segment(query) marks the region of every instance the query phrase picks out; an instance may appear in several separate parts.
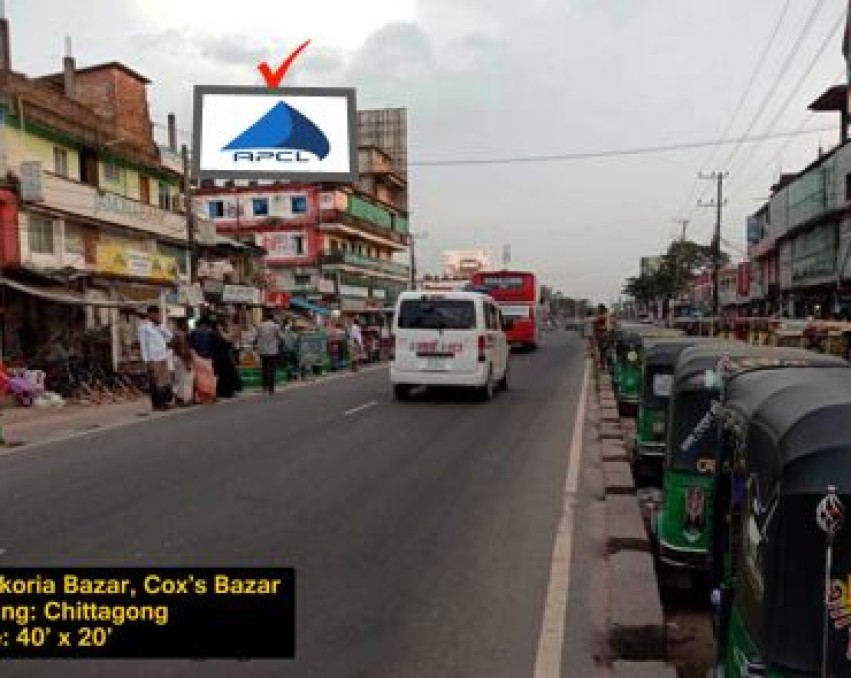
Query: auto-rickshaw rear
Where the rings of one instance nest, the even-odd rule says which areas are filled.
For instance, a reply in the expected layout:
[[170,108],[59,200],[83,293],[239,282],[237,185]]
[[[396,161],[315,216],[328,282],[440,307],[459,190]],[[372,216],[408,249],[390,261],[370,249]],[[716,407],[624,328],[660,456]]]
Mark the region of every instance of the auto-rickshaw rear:
[[762,368],[789,371],[794,367],[803,366],[815,368],[848,368],[844,360],[799,349],[761,347],[735,341],[711,341],[682,350],[676,361],[669,410],[662,506],[651,524],[662,569],[690,575],[692,579],[703,579],[710,571],[710,558],[712,554],[717,460],[721,442],[717,434],[719,418],[722,414],[723,395],[713,377],[721,366],[734,371]]
[[851,535],[844,519],[851,500],[851,370],[800,367],[795,369],[761,369],[736,373],[725,380],[716,515],[714,574],[721,581],[716,593],[718,653],[716,677],[765,676],[772,678],[851,677]]
[[641,387],[632,456],[636,477],[651,484],[661,484],[666,444],[667,418],[675,361],[681,351],[707,340],[697,336],[687,337],[670,337],[652,338],[644,340],[643,353]]

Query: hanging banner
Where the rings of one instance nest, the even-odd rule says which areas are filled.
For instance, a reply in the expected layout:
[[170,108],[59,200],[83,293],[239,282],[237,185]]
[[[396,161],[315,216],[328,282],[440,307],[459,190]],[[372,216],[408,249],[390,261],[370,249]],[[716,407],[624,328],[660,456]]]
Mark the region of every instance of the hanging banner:
[[167,282],[175,282],[178,277],[178,268],[176,259],[165,255],[153,254],[131,250],[125,246],[113,244],[99,244],[96,248],[96,272],[103,274],[148,279]]
[[231,303],[255,305],[260,304],[261,300],[261,291],[255,287],[236,285],[224,285],[222,292],[222,303]]

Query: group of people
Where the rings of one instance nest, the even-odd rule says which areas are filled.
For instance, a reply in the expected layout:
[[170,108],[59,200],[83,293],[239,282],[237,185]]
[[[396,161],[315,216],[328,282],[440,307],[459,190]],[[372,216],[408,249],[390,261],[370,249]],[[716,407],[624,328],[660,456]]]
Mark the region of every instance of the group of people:
[[[166,410],[172,407],[211,403],[220,398],[233,398],[243,387],[236,365],[236,348],[239,342],[238,330],[227,321],[208,316],[201,317],[193,330],[189,331],[188,323],[183,319],[179,320],[173,332],[164,325],[160,307],[150,306],[140,327],[139,336],[141,354],[148,373],[152,405],[155,410]],[[264,392],[274,395],[277,368],[297,354],[297,336],[289,323],[278,323],[271,309],[265,309],[262,323],[255,328],[252,344],[261,361],[261,384]],[[365,353],[364,336],[357,318],[351,320],[346,329],[347,347],[351,369],[356,372]]]
[[235,354],[237,338],[234,328],[227,322],[207,316],[201,318],[191,332],[185,319],[180,319],[173,332],[163,324],[161,310],[158,306],[150,306],[140,327],[139,336],[141,355],[147,369],[152,406],[156,410],[166,410],[172,407],[213,403],[219,398],[232,398],[243,388],[236,365]]

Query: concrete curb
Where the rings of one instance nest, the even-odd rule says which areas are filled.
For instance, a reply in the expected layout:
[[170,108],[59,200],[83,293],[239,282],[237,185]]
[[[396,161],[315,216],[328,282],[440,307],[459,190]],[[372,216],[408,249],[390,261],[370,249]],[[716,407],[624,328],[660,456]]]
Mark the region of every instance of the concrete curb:
[[628,495],[610,495],[605,498],[606,510],[606,543],[607,549],[610,554],[625,550],[650,552],[650,541],[646,531],[637,499]]
[[651,554],[634,551],[621,551],[610,556],[609,561],[611,599],[610,604],[610,642],[618,657],[629,660],[663,660],[666,654],[665,639],[665,622]]
[[600,437],[603,441],[607,439],[621,441],[623,438],[623,429],[618,423],[602,422],[600,425]]
[[612,666],[614,676],[625,678],[664,678],[676,675],[676,670],[662,661],[666,655],[666,626],[650,546],[650,541],[637,497],[628,448],[635,434],[635,423],[621,418],[609,375],[597,373],[598,390],[594,415],[586,420],[585,453],[586,463],[598,468],[587,468],[583,479],[595,495],[600,476],[603,484],[605,515],[604,539],[609,586],[608,617],[608,642],[617,660]]
[[618,661],[613,664],[613,678],[677,678],[677,671],[673,666],[659,662],[642,662]]
[[628,462],[629,458],[629,454],[626,447],[616,441],[606,440],[599,444],[601,460],[604,462]]
[[608,495],[634,495],[636,491],[631,469],[628,463],[624,462],[611,461],[603,462],[603,472],[606,491]]

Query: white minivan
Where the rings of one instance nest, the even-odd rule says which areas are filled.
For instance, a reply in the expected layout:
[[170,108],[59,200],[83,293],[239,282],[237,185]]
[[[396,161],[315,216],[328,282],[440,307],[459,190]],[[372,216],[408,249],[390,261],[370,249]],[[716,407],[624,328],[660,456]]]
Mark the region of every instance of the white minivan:
[[405,291],[398,298],[393,324],[394,355],[390,368],[390,379],[397,399],[407,399],[413,386],[459,386],[475,388],[482,399],[491,400],[497,387],[505,390],[508,386],[508,364],[510,352],[505,333],[509,327],[503,318],[496,302],[489,296],[475,292],[450,292],[432,293],[421,291]]

